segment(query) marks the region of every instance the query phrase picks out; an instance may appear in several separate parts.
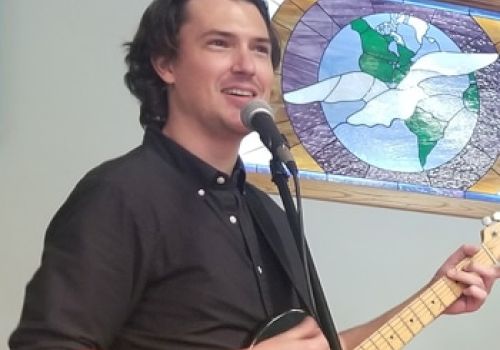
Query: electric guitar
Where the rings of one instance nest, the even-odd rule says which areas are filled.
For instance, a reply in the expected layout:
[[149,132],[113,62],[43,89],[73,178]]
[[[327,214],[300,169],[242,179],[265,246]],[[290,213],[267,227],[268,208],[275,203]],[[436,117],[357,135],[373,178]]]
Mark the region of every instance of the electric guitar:
[[[357,350],[400,350],[407,344],[425,327],[438,317],[449,306],[459,298],[463,290],[462,286],[444,276],[435,282],[418,295],[403,309],[354,349]],[[455,266],[460,270],[472,262],[486,266],[494,266],[499,264],[500,254],[500,212],[496,212],[490,217],[483,218],[483,222],[485,226],[481,232],[482,247],[473,257],[464,259]],[[260,329],[251,345],[250,349],[260,342],[293,327],[302,321],[308,315],[304,310],[294,309],[286,312],[274,318],[268,322]]]

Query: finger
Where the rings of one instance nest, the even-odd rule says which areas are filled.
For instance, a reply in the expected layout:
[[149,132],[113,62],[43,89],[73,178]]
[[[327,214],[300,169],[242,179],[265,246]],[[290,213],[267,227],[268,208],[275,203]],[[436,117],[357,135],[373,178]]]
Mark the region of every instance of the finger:
[[475,255],[480,249],[478,246],[469,244],[463,244],[459,250],[461,250],[464,257],[471,257]]
[[463,294],[468,297],[470,297],[476,300],[476,303],[481,303],[487,299],[488,293],[486,290],[475,285],[471,285],[463,290]]
[[473,263],[464,269],[465,271],[477,274],[483,281],[483,283],[488,291],[490,291],[495,281],[498,277],[498,272],[496,267],[485,266]]
[[303,344],[307,346],[304,346],[300,347],[301,350],[306,349],[330,350],[329,344],[326,338],[323,334],[324,333],[319,333],[314,337],[306,340],[305,344]]
[[456,282],[460,283],[465,286],[469,286],[474,285],[480,287],[478,288],[486,289],[485,283],[480,275],[474,272],[470,272],[462,270],[450,269],[447,273],[448,278],[449,278]]
[[496,278],[497,272],[498,267],[486,266],[488,265],[483,265],[473,262],[472,262],[463,269],[464,271],[471,272],[475,273],[485,278],[489,278],[492,279]]
[[449,263],[453,263],[453,266],[454,265],[462,260],[466,258],[469,258],[475,255],[480,249],[478,246],[469,244],[464,244],[459,248],[451,255],[447,261]]
[[435,277],[440,277],[440,275],[445,274],[451,268],[455,267],[458,263],[464,259],[472,256],[479,251],[479,247],[474,245],[466,244],[456,250],[453,254],[449,256],[438,271]]
[[[315,335],[317,336],[306,338],[295,338],[285,337],[284,334],[268,339],[258,344],[250,349],[259,350],[275,350],[279,349],[294,350],[315,349],[316,350],[330,350],[329,345],[326,339],[322,333]],[[301,326],[299,324],[296,328]]]
[[284,332],[279,336],[294,339],[300,339],[311,338],[318,335],[321,331],[315,320],[311,316],[307,316],[297,325],[287,331]]

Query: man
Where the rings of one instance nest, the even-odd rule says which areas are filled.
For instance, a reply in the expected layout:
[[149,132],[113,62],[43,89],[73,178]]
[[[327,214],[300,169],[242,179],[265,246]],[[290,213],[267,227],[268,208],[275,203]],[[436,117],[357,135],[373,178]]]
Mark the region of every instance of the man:
[[[245,182],[244,170],[238,156],[239,143],[248,132],[240,120],[240,109],[254,98],[269,99],[273,80],[273,68],[278,65],[279,50],[263,4],[258,0],[155,0],[146,11],[133,41],[129,44],[127,84],[141,102],[141,122],[146,128],[143,144],[126,155],[95,168],[83,178],[53,219],[48,229],[40,268],[28,285],[20,324],[11,337],[10,347],[16,349],[241,349],[249,346],[255,333],[265,320],[291,308],[309,308],[297,250],[293,244],[285,216],[272,200]],[[466,286],[462,297],[446,311],[451,314],[473,311],[483,304],[499,271],[471,265],[466,271],[454,271],[451,267],[463,257],[472,255],[477,249],[466,246],[454,253],[438,272],[437,277],[445,274]],[[252,349],[329,349],[329,344],[315,319],[308,317],[296,327],[255,345]],[[405,304],[368,323],[340,333],[343,349],[352,349]]]

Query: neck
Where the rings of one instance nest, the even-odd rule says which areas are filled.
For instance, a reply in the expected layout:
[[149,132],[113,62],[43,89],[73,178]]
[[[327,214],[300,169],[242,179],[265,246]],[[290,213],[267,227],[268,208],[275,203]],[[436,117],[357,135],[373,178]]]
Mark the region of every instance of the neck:
[[200,131],[183,123],[176,123],[172,120],[169,120],[162,130],[165,135],[199,158],[216,169],[229,175],[231,174],[234,168],[238,155],[241,137],[229,137],[215,136],[209,132]]

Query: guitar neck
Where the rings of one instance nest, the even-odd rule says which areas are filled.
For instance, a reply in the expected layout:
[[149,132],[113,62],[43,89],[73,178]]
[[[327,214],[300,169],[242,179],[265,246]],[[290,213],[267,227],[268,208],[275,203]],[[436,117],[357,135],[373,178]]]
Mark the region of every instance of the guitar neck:
[[[444,310],[459,298],[462,293],[463,287],[446,277],[442,277],[418,295],[404,308],[358,346],[354,350],[396,350],[401,349],[407,344],[424,328],[444,312]],[[483,248],[476,255],[469,259],[462,260],[455,268],[462,270],[471,260],[483,265],[492,265],[492,261],[490,257]]]

